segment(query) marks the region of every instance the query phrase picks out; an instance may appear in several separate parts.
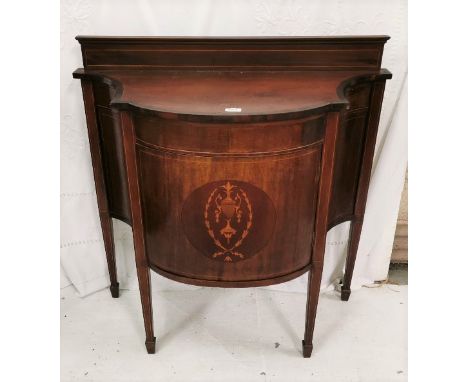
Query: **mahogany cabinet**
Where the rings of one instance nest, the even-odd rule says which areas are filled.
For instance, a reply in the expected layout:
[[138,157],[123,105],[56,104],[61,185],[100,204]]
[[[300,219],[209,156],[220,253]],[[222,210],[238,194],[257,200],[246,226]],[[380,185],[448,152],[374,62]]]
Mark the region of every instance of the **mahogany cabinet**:
[[146,346],[149,353],[155,353],[150,280],[150,269],[175,281],[202,286],[233,287],[264,286],[287,281],[309,271],[309,280],[303,349],[304,357],[310,357],[323,263],[327,230],[342,222],[351,221],[350,239],[341,297],[347,301],[362,225],[385,83],[392,75],[380,65],[386,36],[269,38],[202,38],[104,37],[78,36],[82,51],[84,68],[76,70],[73,75],[81,80],[99,210],[111,283],[112,297],[119,297],[114,250],[112,217],[132,225],[137,269],[146,334]]

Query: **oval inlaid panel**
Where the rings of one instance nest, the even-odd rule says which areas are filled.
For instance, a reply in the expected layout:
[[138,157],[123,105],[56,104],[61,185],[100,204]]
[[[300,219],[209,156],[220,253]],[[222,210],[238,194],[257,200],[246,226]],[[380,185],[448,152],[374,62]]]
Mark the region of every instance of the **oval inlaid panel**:
[[187,198],[184,203],[181,216],[184,231],[191,244],[204,255],[215,261],[221,261],[227,263],[235,262],[247,259],[253,256],[266,246],[274,230],[276,217],[276,212],[272,201],[264,191],[249,183],[237,180],[228,179],[209,183],[193,191]]

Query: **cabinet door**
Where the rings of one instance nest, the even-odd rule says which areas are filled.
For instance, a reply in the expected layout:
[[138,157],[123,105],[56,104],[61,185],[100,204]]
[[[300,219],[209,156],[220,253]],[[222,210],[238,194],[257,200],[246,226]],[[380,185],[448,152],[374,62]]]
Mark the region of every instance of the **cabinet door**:
[[[294,147],[278,150],[276,146],[285,142],[273,144],[271,140],[262,139],[268,132],[268,126],[235,125],[225,127],[230,133],[229,142],[234,145],[243,140],[247,130],[252,141],[249,152],[232,149],[227,153],[210,152],[215,150],[205,144],[205,152],[174,148],[175,141],[157,135],[158,142],[147,142],[137,135],[137,163],[143,214],[144,236],[148,261],[153,268],[175,275],[193,279],[220,281],[246,281],[272,279],[294,273],[307,268],[310,263],[321,165],[323,130],[321,125],[317,134],[297,131],[297,141],[287,141]],[[172,141],[170,148],[160,146]]]

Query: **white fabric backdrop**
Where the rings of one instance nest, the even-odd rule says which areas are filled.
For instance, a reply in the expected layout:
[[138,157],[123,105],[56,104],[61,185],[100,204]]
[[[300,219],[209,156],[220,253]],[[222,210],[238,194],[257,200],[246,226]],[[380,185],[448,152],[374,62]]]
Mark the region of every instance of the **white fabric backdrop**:
[[[329,0],[314,1],[306,0],[229,0],[219,1],[161,0],[157,1],[143,0],[61,0],[61,11],[61,287],[73,284],[81,297],[108,286],[109,282],[95,194],[80,85],[79,81],[72,79],[71,71],[82,66],[80,47],[74,38],[77,34],[96,35],[146,35],[163,36],[167,35],[206,36],[275,36],[375,34],[386,34],[392,36],[385,47],[383,65],[395,75],[387,84],[362,235],[353,280],[353,288],[387,278],[387,274],[407,160],[407,5],[405,0],[361,0],[351,1]],[[349,222],[334,228],[328,235],[322,287],[328,287],[342,275],[348,237]],[[118,274],[121,288],[137,288],[131,229],[125,224],[114,220]],[[305,292],[307,280],[305,275],[295,280],[269,288]],[[153,273],[153,289],[195,288],[159,277]]]

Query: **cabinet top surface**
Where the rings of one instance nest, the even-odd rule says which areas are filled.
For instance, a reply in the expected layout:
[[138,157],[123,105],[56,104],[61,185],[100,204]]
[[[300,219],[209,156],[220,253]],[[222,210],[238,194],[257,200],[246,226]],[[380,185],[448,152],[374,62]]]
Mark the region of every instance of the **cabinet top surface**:
[[346,87],[364,81],[386,80],[392,75],[381,67],[383,47],[389,36],[271,37],[260,38],[218,37],[214,38],[194,37],[135,37],[77,36],[82,52],[84,69],[78,69],[74,74],[75,78],[89,79],[106,83],[113,88],[110,101],[112,107],[156,114],[163,117],[204,121],[223,120],[236,122],[285,119],[304,116],[308,114],[342,109],[346,104]]
[[376,72],[352,71],[225,71],[207,70],[203,71],[171,70],[94,70],[81,69],[75,72],[76,78],[88,78],[110,84],[115,90],[111,102],[111,106],[122,109],[131,108],[162,114],[175,114],[180,116],[211,117],[218,119],[242,118],[258,116],[269,116],[273,119],[277,116],[305,113],[325,109],[339,109],[345,105],[344,91],[347,85],[362,80],[371,80],[377,77],[387,78],[390,74],[383,69]]

